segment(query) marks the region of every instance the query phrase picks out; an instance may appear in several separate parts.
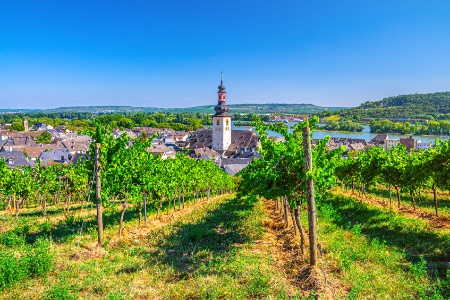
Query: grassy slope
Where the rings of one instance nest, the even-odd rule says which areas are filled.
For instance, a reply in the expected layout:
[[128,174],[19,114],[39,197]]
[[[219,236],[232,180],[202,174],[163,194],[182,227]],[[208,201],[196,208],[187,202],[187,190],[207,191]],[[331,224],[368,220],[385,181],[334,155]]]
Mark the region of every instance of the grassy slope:
[[[164,299],[263,298],[282,299],[305,293],[300,290],[302,284],[294,280],[304,280],[295,269],[303,269],[293,259],[298,247],[298,234],[286,253],[286,240],[282,237],[290,231],[277,226],[280,236],[268,236],[268,231],[261,226],[267,223],[267,212],[261,203],[252,204],[244,201],[236,201],[229,197],[221,197],[216,201],[189,205],[182,210],[162,215],[158,220],[152,217],[146,225],[138,226],[137,221],[137,211],[130,209],[126,216],[126,229],[124,237],[117,238],[117,211],[106,215],[106,253],[93,248],[96,238],[95,227],[91,221],[86,222],[78,253],[77,248],[79,223],[63,216],[56,211],[51,216],[50,230],[46,230],[41,216],[31,210],[22,214],[22,219],[28,219],[32,226],[27,240],[31,241],[38,235],[51,234],[54,241],[52,248],[56,256],[55,265],[48,276],[25,280],[1,292],[1,298],[10,299],[73,299],[79,298],[102,299],[120,299],[139,298]],[[375,207],[344,195],[335,195],[319,203],[320,241],[323,245],[328,278],[340,298],[359,299],[442,299],[450,297],[450,274],[446,275],[450,258],[450,232],[443,230],[434,230],[427,221],[411,217],[380,207]],[[10,213],[0,212],[1,220],[10,220]]]
[[409,218],[397,213],[381,208],[373,207],[349,197],[335,195],[320,204],[319,221],[327,265],[338,278],[351,286],[348,298],[353,299],[444,299],[450,296],[450,273],[446,276],[447,263],[450,259],[450,233],[446,231],[438,231],[431,229],[429,224],[425,221],[414,218]]
[[[264,234],[261,224],[264,210],[261,204],[252,204],[241,201],[236,201],[229,197],[223,197],[216,201],[199,204],[173,214],[165,215],[159,220],[151,220],[146,226],[138,227],[135,212],[130,211],[127,219],[125,237],[116,238],[117,225],[107,225],[105,235],[107,240],[106,253],[91,246],[95,244],[95,227],[91,226],[86,227],[81,243],[80,251],[76,253],[78,226],[71,226],[75,232],[63,231],[56,231],[55,227],[66,227],[67,224],[61,221],[52,225],[53,240],[58,241],[52,245],[56,260],[55,265],[48,276],[24,281],[2,291],[2,298],[11,299],[63,299],[90,298],[119,299],[139,298],[160,299],[263,298],[282,299],[294,295],[295,289],[272,263],[270,247],[255,247]],[[40,230],[40,226],[31,229],[31,235]],[[114,224],[107,217],[108,224]]]

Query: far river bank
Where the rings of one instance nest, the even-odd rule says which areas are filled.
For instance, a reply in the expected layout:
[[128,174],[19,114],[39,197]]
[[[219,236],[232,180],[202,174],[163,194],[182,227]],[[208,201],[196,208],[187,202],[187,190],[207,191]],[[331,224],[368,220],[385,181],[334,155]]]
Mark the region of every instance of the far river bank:
[[[325,136],[345,138],[362,139],[366,140],[367,142],[374,138],[378,133],[370,133],[370,128],[368,125],[364,125],[363,132],[342,132],[336,131],[314,130],[313,135],[313,139],[323,139]],[[410,135],[392,134],[388,134],[390,139],[400,139],[400,138],[412,136],[415,140],[419,140],[426,143],[430,142],[434,145],[436,139],[447,140],[449,139],[449,136],[440,136],[418,135]],[[232,129],[235,130],[249,130],[247,129],[255,130],[254,127],[248,127],[234,126],[234,122],[232,122]],[[277,137],[281,137],[281,135],[275,132],[270,131],[268,136]],[[289,126],[288,128],[294,127],[296,123],[292,122],[285,124]],[[289,128],[289,132],[292,132],[293,130]]]

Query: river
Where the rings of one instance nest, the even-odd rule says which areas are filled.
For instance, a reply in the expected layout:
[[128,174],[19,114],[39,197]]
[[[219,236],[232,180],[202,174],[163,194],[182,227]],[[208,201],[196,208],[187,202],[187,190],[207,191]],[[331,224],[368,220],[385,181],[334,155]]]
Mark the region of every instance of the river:
[[[364,125],[363,132],[359,133],[353,133],[333,131],[329,131],[315,130],[313,133],[313,139],[322,139],[326,136],[346,138],[364,139],[368,142],[378,134],[374,133],[370,133],[370,128],[368,125]],[[436,138],[444,140],[448,140],[450,138],[447,136],[431,136],[417,135],[413,135],[414,139],[419,140],[422,142],[431,142],[434,146]],[[410,135],[388,134],[389,139],[399,139],[402,137],[408,137],[412,135]],[[240,127],[234,126],[234,122],[232,122],[232,130],[249,130],[251,127]],[[270,131],[268,136],[277,137],[282,136],[276,132]],[[291,122],[285,124],[289,126],[289,128],[293,127],[296,123]],[[289,133],[293,131],[292,129],[289,129]],[[251,130],[255,130],[252,126]]]

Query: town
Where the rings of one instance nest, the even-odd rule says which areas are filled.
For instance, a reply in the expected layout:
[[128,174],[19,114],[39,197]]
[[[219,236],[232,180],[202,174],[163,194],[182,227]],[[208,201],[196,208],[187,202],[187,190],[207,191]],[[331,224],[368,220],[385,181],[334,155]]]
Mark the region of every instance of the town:
[[[212,129],[201,129],[194,131],[178,131],[168,128],[137,127],[123,130],[113,129],[112,133],[116,139],[124,133],[132,140],[157,134],[159,135],[152,140],[152,146],[146,150],[163,159],[175,157],[177,153],[184,153],[193,158],[211,160],[230,175],[234,176],[254,159],[262,156],[256,151],[260,145],[257,133],[251,130],[231,130],[232,116],[228,113],[229,109],[226,103],[226,93],[222,78],[218,90],[218,103],[215,107],[216,113],[212,116],[213,122]],[[71,131],[62,125],[56,127],[46,124],[38,123],[29,128],[28,121],[24,118],[23,123],[24,131],[8,130],[8,124],[0,125],[0,156],[7,164],[9,168],[35,166],[40,162],[41,166],[49,166],[56,163],[75,164],[81,159],[85,159],[92,140],[90,136]],[[409,151],[414,150],[428,150],[433,144],[415,140],[412,136],[398,139],[389,139],[388,134],[379,134],[371,140],[335,137],[330,139],[327,144],[329,151],[342,146],[345,148],[343,156],[357,156],[357,152],[373,146],[380,147],[386,150],[401,144]],[[297,119],[290,116],[283,119],[275,115],[274,121],[281,122],[302,121],[309,117],[304,115],[303,119]],[[319,140],[313,140],[314,145]]]

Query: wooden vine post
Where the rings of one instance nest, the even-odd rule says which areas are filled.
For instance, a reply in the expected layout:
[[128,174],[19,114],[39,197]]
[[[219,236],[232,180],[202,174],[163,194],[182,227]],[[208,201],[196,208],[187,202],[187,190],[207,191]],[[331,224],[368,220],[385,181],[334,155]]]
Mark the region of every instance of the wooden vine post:
[[98,236],[98,246],[100,247],[102,246],[103,228],[102,212],[101,193],[100,169],[100,143],[96,143],[95,146],[95,166],[94,170],[95,174],[96,190],[96,198],[97,214]]
[[307,174],[313,171],[312,158],[311,142],[310,135],[311,135],[310,131],[309,124],[304,127],[302,132],[305,162],[305,170],[307,175],[306,186],[306,192],[308,207],[308,214],[309,236],[310,260],[310,266],[313,267],[317,265],[317,242],[316,219],[316,209],[314,195],[314,185],[313,180],[311,175]]

